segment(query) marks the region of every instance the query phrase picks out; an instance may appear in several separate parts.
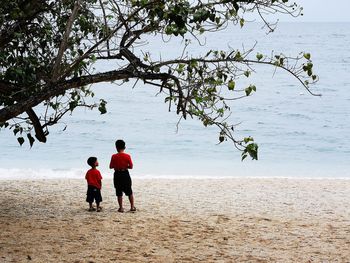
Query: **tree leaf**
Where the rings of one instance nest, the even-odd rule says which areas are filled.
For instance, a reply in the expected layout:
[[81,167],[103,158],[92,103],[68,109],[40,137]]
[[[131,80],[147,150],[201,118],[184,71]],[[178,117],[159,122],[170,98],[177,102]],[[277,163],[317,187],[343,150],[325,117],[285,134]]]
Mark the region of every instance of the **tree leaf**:
[[310,60],[311,56],[311,54],[309,53],[304,53],[304,55],[303,55],[305,59]]
[[250,143],[252,144],[247,145],[246,149],[248,154],[252,157],[253,160],[258,160],[258,145],[255,143]]
[[18,137],[17,140],[21,146],[22,146],[22,145],[24,142],[25,141],[23,137]]
[[245,89],[246,96],[249,96],[251,94],[252,90],[250,86],[249,87]]
[[241,29],[244,25],[245,21],[242,17],[240,20],[240,23]]
[[228,83],[228,89],[230,90],[234,90],[235,86],[235,82],[232,80],[231,79]]
[[27,135],[28,140],[29,138],[30,147],[32,147],[35,140],[29,132]]
[[98,109],[100,111],[101,115],[107,113],[106,105],[107,103],[105,100],[101,99],[100,102]]
[[259,53],[256,55],[256,56],[259,62],[263,57],[263,55]]

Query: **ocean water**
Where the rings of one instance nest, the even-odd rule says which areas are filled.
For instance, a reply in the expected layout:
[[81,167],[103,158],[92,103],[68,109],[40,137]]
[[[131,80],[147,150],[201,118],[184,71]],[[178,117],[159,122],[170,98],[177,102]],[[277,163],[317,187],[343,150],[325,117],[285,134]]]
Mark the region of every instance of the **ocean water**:
[[[256,73],[250,78],[237,83],[240,87],[254,82],[258,91],[251,97],[235,102],[231,105],[233,113],[231,121],[240,124],[237,129],[237,137],[252,135],[259,144],[259,161],[252,161],[248,159],[241,163],[240,153],[228,142],[218,145],[218,131],[213,127],[205,128],[196,120],[182,121],[177,129],[178,116],[173,112],[169,112],[163,96],[157,94],[158,90],[139,81],[133,89],[131,83],[121,86],[109,83],[98,84],[93,87],[96,101],[100,98],[107,100],[108,113],[102,116],[97,111],[79,110],[64,118],[63,123],[51,129],[47,144],[36,143],[31,150],[27,144],[20,147],[12,133],[6,130],[0,130],[0,178],[82,178],[87,169],[86,160],[89,156],[98,156],[100,163],[100,169],[106,177],[113,175],[108,168],[110,157],[114,150],[114,141],[121,137],[127,142],[127,151],[132,155],[135,167],[131,175],[139,177],[223,177],[247,176],[252,177],[311,177],[350,178],[350,91],[350,23],[280,23],[275,33],[269,34],[257,23],[249,23],[243,29],[231,28],[201,39],[205,46],[199,45],[195,40],[187,51],[193,55],[202,54],[211,49],[243,48],[249,49],[257,42],[255,51],[270,54],[272,50],[277,54],[282,53],[293,55],[306,51],[311,53],[315,72],[320,76],[320,80],[312,90],[317,93],[322,93],[322,98],[309,95],[297,81],[284,72],[265,66],[256,67]],[[158,38],[148,37],[148,45],[139,49],[148,50],[153,57],[171,58],[182,52],[179,48],[180,39],[173,39],[164,43]],[[107,69],[115,65],[108,64],[98,65],[97,69]],[[68,129],[62,131],[66,124]]]

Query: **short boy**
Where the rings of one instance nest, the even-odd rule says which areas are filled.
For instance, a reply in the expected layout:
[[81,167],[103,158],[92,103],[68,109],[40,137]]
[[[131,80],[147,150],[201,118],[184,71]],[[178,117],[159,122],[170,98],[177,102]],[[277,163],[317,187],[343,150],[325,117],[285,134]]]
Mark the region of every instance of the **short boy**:
[[125,142],[122,140],[117,140],[115,143],[116,148],[118,153],[112,155],[110,165],[110,169],[114,169],[114,186],[116,190],[116,194],[118,201],[119,207],[118,212],[124,212],[123,203],[123,192],[129,197],[130,205],[130,211],[134,212],[136,209],[134,205],[134,198],[132,188],[131,189],[132,183],[131,178],[128,169],[133,169],[133,164],[130,155],[124,152],[125,148]]
[[94,199],[97,207],[97,212],[100,212],[103,208],[99,206],[102,201],[101,190],[102,184],[101,179],[102,181],[102,177],[100,173],[96,168],[99,164],[96,157],[89,157],[87,161],[88,165],[92,166],[90,167],[92,168],[87,171],[85,178],[87,181],[88,187],[87,192],[87,196],[86,200],[89,204],[89,210],[87,211],[94,211],[96,210],[93,206],[93,205]]

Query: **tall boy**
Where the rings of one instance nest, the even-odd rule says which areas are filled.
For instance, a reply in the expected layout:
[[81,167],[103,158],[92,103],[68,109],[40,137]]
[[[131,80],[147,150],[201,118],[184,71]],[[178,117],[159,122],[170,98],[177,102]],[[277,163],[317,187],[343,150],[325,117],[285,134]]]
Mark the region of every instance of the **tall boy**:
[[87,195],[86,201],[89,203],[89,211],[94,211],[96,210],[93,206],[93,205],[94,199],[97,207],[97,212],[99,212],[103,209],[100,206],[100,202],[102,202],[101,190],[102,184],[101,179],[102,181],[102,177],[100,173],[96,168],[99,165],[96,157],[89,157],[87,161],[88,165],[92,166],[90,167],[92,168],[87,171],[85,178],[87,181],[88,186]]
[[134,198],[132,188],[131,189],[132,183],[131,178],[128,169],[133,169],[133,164],[130,155],[124,152],[125,148],[125,142],[122,140],[117,140],[115,143],[116,148],[118,153],[112,155],[110,165],[110,169],[114,169],[114,186],[116,190],[116,194],[118,201],[119,207],[118,212],[124,212],[123,203],[123,192],[129,197],[130,205],[130,211],[136,211],[134,204]]

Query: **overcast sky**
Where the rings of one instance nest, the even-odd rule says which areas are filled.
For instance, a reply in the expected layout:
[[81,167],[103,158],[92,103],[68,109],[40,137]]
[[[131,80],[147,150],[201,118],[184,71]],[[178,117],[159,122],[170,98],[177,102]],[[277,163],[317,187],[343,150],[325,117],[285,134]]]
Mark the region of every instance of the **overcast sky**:
[[280,17],[280,21],[289,21],[310,22],[314,21],[317,22],[350,22],[350,0],[335,0],[331,1],[321,0],[295,0],[296,3],[304,7],[304,16],[295,19],[284,16]]

